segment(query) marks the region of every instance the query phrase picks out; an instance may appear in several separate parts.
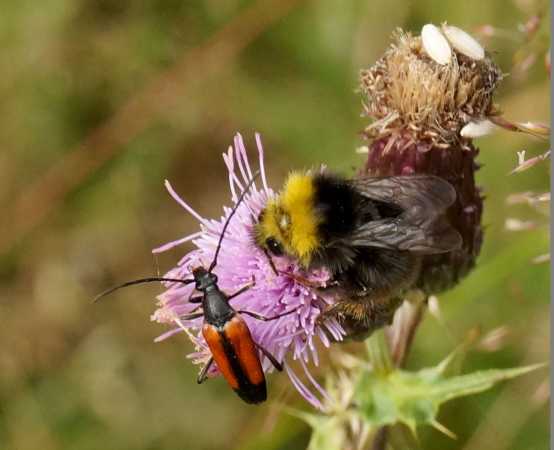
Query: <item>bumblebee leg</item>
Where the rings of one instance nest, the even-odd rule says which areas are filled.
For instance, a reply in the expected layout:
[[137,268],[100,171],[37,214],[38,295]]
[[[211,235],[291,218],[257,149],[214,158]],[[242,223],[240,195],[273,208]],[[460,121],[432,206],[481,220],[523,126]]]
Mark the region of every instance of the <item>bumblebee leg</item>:
[[263,251],[267,258],[271,268],[275,275],[278,276],[279,274],[270,255],[266,249],[264,247]]
[[331,305],[321,312],[315,321],[320,325],[330,319],[335,319],[342,324],[348,319],[355,317],[360,321],[366,316],[371,314],[370,308],[368,308],[362,303],[349,299],[343,299]]
[[213,357],[211,357],[202,369],[197,378],[197,384],[201,384],[207,379],[207,375],[210,368],[214,361]]
[[253,275],[252,277],[252,281],[248,283],[241,288],[237,291],[227,297],[227,299],[228,301],[236,297],[245,292],[251,288],[255,285],[255,279]]
[[279,363],[276,359],[270,352],[260,345],[256,343],[254,343],[257,348],[268,358],[277,371],[282,371],[283,367],[282,363]]
[[283,271],[279,271],[279,274],[284,275],[290,278],[298,283],[311,288],[317,288],[318,286],[307,279],[289,272]]
[[319,324],[331,318],[336,319],[344,328],[348,337],[357,340],[362,340],[368,337],[376,330],[392,323],[395,311],[401,303],[402,299],[398,297],[387,297],[371,295],[358,298],[353,298],[340,301],[331,306],[321,313],[317,320]]
[[377,327],[372,326],[372,311],[369,303],[361,303],[350,300],[341,300],[325,310],[320,315],[316,320],[319,324],[331,318],[336,320],[343,328],[346,333],[346,338],[357,340],[363,340],[371,335]]
[[238,313],[248,315],[262,321],[271,321],[290,314],[295,312],[298,308],[273,316],[268,317],[249,311],[243,310],[239,310]]
[[307,287],[314,289],[321,292],[326,292],[337,287],[340,283],[337,281],[332,281],[326,286],[320,286],[301,276],[288,272],[283,271],[279,271],[279,274],[284,275],[290,278],[300,284]]

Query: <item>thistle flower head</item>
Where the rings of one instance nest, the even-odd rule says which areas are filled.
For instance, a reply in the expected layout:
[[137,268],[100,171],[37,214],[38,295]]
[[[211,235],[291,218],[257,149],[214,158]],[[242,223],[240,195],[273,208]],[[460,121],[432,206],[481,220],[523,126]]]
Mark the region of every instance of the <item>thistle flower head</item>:
[[423,256],[416,286],[428,295],[437,293],[455,286],[474,266],[482,244],[481,216],[483,203],[481,193],[475,183],[475,173],[480,166],[476,161],[478,150],[473,143],[473,139],[485,135],[499,127],[499,112],[493,101],[493,95],[503,75],[490,56],[476,39],[461,29],[445,24],[438,26],[427,24],[422,28],[420,37],[398,30],[393,37],[393,42],[376,63],[360,72],[360,90],[364,103],[363,114],[372,121],[364,130],[364,136],[367,140],[367,161],[360,174],[375,176],[430,174],[446,179],[455,189],[457,194],[456,202],[447,210],[447,218],[464,239],[460,249],[443,254]]
[[[330,320],[321,326],[316,320],[323,309],[334,300],[332,295],[317,290],[327,285],[330,275],[325,269],[305,271],[296,263],[284,257],[274,258],[277,274],[273,269],[267,256],[254,243],[253,228],[262,209],[275,194],[267,185],[260,137],[256,134],[262,187],[258,188],[254,182],[233,216],[225,234],[214,272],[217,276],[220,289],[228,294],[238,291],[241,287],[253,282],[252,287],[232,300],[231,305],[236,310],[247,310],[269,318],[290,311],[294,312],[272,321],[263,321],[244,315],[254,341],[275,356],[279,362],[288,357],[299,361],[309,381],[322,396],[327,395],[308,371],[308,363],[318,364],[318,354],[316,344],[318,340],[328,347],[330,337],[334,340],[340,340],[344,333],[339,324]],[[198,306],[189,301],[194,292],[193,285],[166,283],[167,290],[158,297],[158,308],[152,316],[152,320],[169,325],[173,328],[159,337],[158,341],[180,332],[185,332],[195,346],[195,351],[188,356],[194,363],[205,364],[211,356],[209,349],[201,333],[203,318],[188,320],[180,319]],[[223,216],[218,219],[207,219],[202,217],[177,195],[167,181],[166,186],[174,199],[199,221],[200,231],[155,249],[155,253],[162,252],[191,240],[196,249],[186,254],[175,267],[165,275],[170,278],[191,279],[193,269],[200,266],[207,268],[212,262],[223,227],[233,208],[225,206]],[[233,145],[223,157],[228,170],[231,199],[236,206],[238,198],[253,176],[242,138],[238,133]],[[294,385],[308,401],[318,408],[322,408],[322,402],[296,375],[286,363],[285,369]],[[262,360],[262,368],[267,372],[273,369],[271,362],[264,356]],[[209,375],[216,376],[219,372],[216,365],[212,365]]]
[[481,120],[494,113],[492,95],[503,74],[474,39],[460,29],[443,25],[442,30],[429,24],[423,27],[421,36],[413,36],[398,29],[394,36],[395,41],[376,64],[360,72],[360,89],[365,98],[364,113],[375,121],[365,131],[368,138],[376,138],[395,133],[409,133],[412,139],[428,141],[433,146],[446,146],[460,140],[460,130],[469,122]]

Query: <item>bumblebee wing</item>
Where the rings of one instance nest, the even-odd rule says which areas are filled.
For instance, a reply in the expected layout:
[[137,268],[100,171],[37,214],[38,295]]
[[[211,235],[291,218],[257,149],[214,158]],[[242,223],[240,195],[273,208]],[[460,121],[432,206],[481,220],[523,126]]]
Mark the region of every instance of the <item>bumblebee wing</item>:
[[435,217],[451,205],[456,200],[456,192],[450,183],[439,177],[428,175],[412,175],[410,176],[370,177],[352,179],[347,182],[360,194],[369,199],[397,205],[407,212],[415,209],[414,214],[423,209],[421,213]]
[[351,245],[358,247],[369,247],[408,251],[421,254],[430,254],[443,253],[460,248],[462,243],[462,239],[459,233],[443,218],[438,218],[432,222],[418,223],[414,221],[407,220],[408,218],[401,216],[397,218],[376,220],[366,223],[355,230],[351,237]]
[[367,222],[354,231],[352,238],[352,244],[359,247],[372,247],[410,251],[423,254],[443,253],[459,248],[463,242],[459,233],[451,226],[443,215],[444,211],[456,200],[456,193],[453,187],[446,181],[436,176],[422,175],[375,178],[361,178],[348,181],[352,187],[363,196],[369,199],[397,205],[402,209],[402,213],[394,218],[386,218]]

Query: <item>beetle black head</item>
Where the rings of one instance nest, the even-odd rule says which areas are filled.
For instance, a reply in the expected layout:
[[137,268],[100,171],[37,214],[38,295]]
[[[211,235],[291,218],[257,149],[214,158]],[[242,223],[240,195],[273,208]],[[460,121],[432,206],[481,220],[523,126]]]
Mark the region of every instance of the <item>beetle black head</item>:
[[204,267],[201,266],[193,269],[192,273],[194,277],[196,290],[201,291],[205,290],[207,287],[212,286],[217,284],[217,276],[214,274],[207,271]]

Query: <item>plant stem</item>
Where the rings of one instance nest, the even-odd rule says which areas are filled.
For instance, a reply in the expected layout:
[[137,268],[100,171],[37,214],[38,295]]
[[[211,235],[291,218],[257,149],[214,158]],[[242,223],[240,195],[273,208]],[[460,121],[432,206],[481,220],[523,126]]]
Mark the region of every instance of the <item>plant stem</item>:
[[405,301],[398,312],[392,327],[387,332],[388,341],[391,349],[392,358],[395,366],[399,368],[404,367],[407,358],[416,333],[419,326],[422,321],[427,305],[426,299],[422,298],[414,302]]
[[[379,343],[385,334],[380,332],[377,336],[370,338],[367,343],[371,361],[375,364],[373,358],[379,361],[377,358],[382,355],[387,354],[389,363],[391,363],[391,357],[395,367],[399,368],[403,367],[409,354],[415,335],[419,326],[422,321],[426,307],[426,300],[422,297],[413,302],[407,301],[400,307],[395,316],[393,325],[387,331],[387,343]],[[384,426],[377,431],[373,440],[372,450],[386,450],[391,433],[395,431],[394,427]],[[412,442],[416,445],[412,448],[417,448],[419,444],[412,438]],[[371,350],[376,351],[379,345],[379,353],[374,355]],[[388,373],[392,369],[392,365],[388,367]],[[407,436],[403,433],[404,441]],[[381,346],[385,346],[386,350],[382,349]],[[397,441],[397,439],[391,439],[390,440]]]

